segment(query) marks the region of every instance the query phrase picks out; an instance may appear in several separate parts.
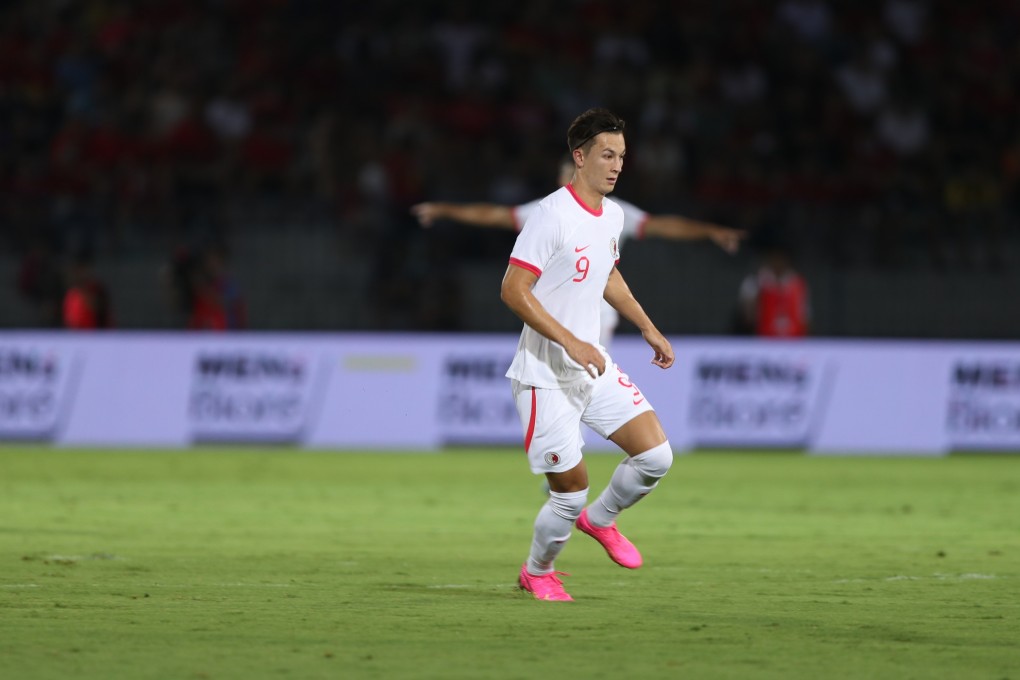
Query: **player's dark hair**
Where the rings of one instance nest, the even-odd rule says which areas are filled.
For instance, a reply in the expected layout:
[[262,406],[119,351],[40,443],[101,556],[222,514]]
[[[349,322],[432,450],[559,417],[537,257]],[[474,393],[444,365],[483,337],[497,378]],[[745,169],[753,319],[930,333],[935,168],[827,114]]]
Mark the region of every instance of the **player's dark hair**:
[[624,120],[608,110],[603,108],[592,108],[577,116],[568,128],[567,137],[568,148],[571,152],[588,144],[599,134],[606,132],[623,132],[625,125]]

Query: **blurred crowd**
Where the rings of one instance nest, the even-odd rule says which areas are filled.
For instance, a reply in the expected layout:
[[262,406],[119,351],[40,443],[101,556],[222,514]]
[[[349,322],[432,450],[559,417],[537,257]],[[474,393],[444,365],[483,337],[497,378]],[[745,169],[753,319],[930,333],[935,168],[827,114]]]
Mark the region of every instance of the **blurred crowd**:
[[424,198],[522,203],[552,191],[569,120],[591,105],[608,106],[627,120],[628,159],[620,194],[648,210],[670,210],[745,228],[798,254],[837,266],[1003,268],[1004,240],[1015,237],[1020,198],[1020,4],[1010,0],[854,0],[607,1],[395,0],[355,3],[303,0],[17,0],[0,5],[0,247],[30,262],[44,251],[71,265],[83,253],[125,258],[141,250],[162,250],[171,269],[180,252],[205,242],[236,243],[252,225],[317,221],[346,234],[351,255],[372,261],[375,326],[449,328],[467,325],[453,305],[425,304],[436,296],[457,299],[451,272],[458,258],[506,258],[507,242],[471,230],[422,233],[407,209]]

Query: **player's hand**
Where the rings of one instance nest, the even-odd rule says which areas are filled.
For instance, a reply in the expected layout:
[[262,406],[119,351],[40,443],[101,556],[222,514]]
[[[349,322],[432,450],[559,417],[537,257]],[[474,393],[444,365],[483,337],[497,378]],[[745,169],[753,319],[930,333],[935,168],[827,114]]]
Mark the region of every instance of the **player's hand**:
[[570,347],[565,347],[570,358],[585,368],[592,377],[596,378],[604,373],[606,369],[606,363],[604,355],[593,345],[579,340],[575,343],[572,343]]
[[421,225],[426,228],[431,227],[438,217],[438,208],[434,203],[424,202],[411,206],[410,211],[418,220]]
[[726,252],[730,254],[736,253],[739,249],[741,240],[747,237],[749,233],[744,230],[733,229],[724,227],[714,227],[709,235],[710,239]]
[[673,365],[675,358],[671,345],[667,339],[655,329],[643,331],[642,336],[655,352],[651,363],[663,369],[667,369]]

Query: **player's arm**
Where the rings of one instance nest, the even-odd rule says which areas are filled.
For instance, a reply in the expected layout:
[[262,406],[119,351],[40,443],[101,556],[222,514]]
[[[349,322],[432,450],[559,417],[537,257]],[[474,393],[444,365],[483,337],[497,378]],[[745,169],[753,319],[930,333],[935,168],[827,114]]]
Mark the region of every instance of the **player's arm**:
[[603,297],[625,318],[635,325],[641,332],[644,339],[654,350],[653,364],[663,369],[668,368],[673,364],[675,357],[671,346],[667,339],[659,332],[632,293],[619,271],[614,268],[608,281]]
[[535,273],[511,263],[507,269],[501,287],[501,299],[523,322],[548,339],[562,346],[573,360],[583,367],[594,365],[600,375],[606,371],[605,360],[601,352],[593,345],[579,339],[553,317],[542,305],[531,290],[538,278]]
[[430,227],[437,220],[446,219],[475,226],[508,229],[512,230],[516,228],[511,207],[502,205],[486,203],[476,203],[464,204],[440,202],[422,202],[411,207],[411,212],[419,221],[423,227]]
[[728,253],[735,253],[739,248],[741,240],[747,236],[747,231],[725,227],[715,224],[674,215],[649,215],[644,224],[644,236],[649,237],[655,237],[676,240],[695,240],[706,239],[711,240]]

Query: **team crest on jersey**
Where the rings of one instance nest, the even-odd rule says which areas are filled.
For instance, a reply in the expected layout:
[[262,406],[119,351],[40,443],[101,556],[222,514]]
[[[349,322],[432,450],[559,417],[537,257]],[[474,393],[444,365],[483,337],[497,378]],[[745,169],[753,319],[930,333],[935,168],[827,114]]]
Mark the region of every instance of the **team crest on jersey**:
[[616,238],[612,238],[610,241],[610,248],[613,259],[616,260],[620,259],[620,256],[618,247],[618,243]]
[[547,464],[551,466],[555,466],[560,462],[561,458],[558,453],[552,452],[547,452],[544,457]]

